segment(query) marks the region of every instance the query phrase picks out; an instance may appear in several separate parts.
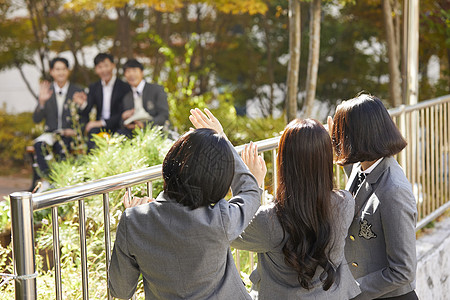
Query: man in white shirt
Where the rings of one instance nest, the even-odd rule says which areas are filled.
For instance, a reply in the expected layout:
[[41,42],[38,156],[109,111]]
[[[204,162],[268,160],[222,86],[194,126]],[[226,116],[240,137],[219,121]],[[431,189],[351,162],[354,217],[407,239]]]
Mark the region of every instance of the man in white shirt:
[[[33,114],[33,119],[36,124],[45,120],[45,133],[36,139],[34,145],[37,163],[39,167],[41,177],[46,178],[49,172],[49,167],[45,156],[50,154],[47,150],[50,148],[57,158],[62,159],[65,157],[65,149],[70,149],[73,138],[77,134],[73,127],[72,120],[77,117],[71,114],[71,109],[73,94],[82,90],[81,88],[69,82],[68,78],[70,74],[68,61],[65,58],[57,57],[50,61],[50,74],[53,79],[52,83],[45,81],[41,81],[38,100],[38,104]],[[74,99],[75,108],[79,108],[83,103]],[[76,113],[80,114],[80,109]]]
[[[116,67],[113,56],[107,53],[100,53],[94,58],[95,72],[100,78],[100,80],[90,85],[88,95],[82,93],[78,93],[73,96],[78,100],[87,104],[83,112],[83,120],[86,124],[85,131],[88,135],[89,139],[88,144],[88,150],[96,146],[92,140],[92,135],[102,132],[107,132],[112,133],[119,129],[121,122],[121,115],[123,111],[123,98],[130,90],[130,86],[115,76],[115,71]],[[91,111],[95,106],[96,112],[95,120],[89,120],[89,116]]]

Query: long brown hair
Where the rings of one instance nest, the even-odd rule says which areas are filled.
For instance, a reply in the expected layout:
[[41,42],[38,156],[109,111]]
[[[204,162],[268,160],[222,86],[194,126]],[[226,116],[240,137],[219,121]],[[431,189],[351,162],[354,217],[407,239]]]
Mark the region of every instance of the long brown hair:
[[277,161],[279,185],[275,202],[277,216],[282,226],[285,235],[288,234],[288,238],[283,248],[286,264],[297,270],[299,283],[303,288],[310,289],[312,280],[318,266],[322,267],[324,271],[320,275],[324,290],[328,290],[335,280],[335,271],[329,256],[329,246],[332,242],[331,233],[332,229],[331,222],[330,203],[331,193],[333,189],[333,156],[331,140],[326,130],[318,121],[312,119],[300,120],[296,119],[287,125],[280,140]]

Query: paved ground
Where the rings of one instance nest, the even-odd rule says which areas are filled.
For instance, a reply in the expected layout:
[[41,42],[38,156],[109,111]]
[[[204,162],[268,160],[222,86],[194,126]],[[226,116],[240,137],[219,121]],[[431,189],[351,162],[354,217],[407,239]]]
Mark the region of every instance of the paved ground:
[[27,191],[29,188],[31,184],[31,177],[24,177],[8,176],[6,177],[0,177],[0,201],[4,200],[4,196],[6,196],[13,192],[22,191]]

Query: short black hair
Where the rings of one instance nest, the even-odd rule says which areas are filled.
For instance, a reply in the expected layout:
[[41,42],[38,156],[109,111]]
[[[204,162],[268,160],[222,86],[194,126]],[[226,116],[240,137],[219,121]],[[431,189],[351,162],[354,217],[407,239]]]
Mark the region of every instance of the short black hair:
[[67,68],[69,68],[69,64],[68,60],[62,57],[56,57],[52,59],[49,64],[51,70],[52,69],[53,69],[56,62],[61,62],[65,64]]
[[342,165],[364,161],[372,161],[380,158],[394,155],[398,153],[406,147],[407,143],[396,126],[382,102],[379,98],[368,94],[362,94],[354,98],[343,102],[337,107],[332,130],[332,139],[337,159],[337,163]]
[[225,197],[230,187],[234,174],[234,160],[232,151],[225,137],[212,129],[202,128],[189,132],[185,134],[176,141],[167,154],[164,160],[162,170],[164,181],[164,193],[179,203],[192,209],[211,205],[216,203]]
[[125,72],[127,68],[138,68],[142,70],[142,72],[144,68],[143,66],[138,60],[134,59],[129,59],[123,66],[123,72]]
[[96,66],[100,63],[107,59],[111,61],[111,63],[114,63],[114,58],[111,54],[107,53],[100,53],[96,55],[94,59],[94,65]]

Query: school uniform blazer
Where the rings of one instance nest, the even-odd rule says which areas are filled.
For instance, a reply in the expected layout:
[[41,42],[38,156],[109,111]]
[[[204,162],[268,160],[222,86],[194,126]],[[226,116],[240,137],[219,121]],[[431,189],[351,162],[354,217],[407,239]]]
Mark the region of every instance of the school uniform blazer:
[[[169,118],[169,108],[167,99],[167,95],[164,90],[162,86],[155,84],[151,84],[146,82],[143,90],[142,95],[143,107],[148,114],[152,117],[151,123],[158,125],[163,126]],[[133,93],[130,91],[124,98],[124,110],[134,109],[134,102]]]
[[[51,97],[47,100],[41,109],[39,102],[33,114],[33,122],[38,123],[45,119],[45,125],[44,130],[47,132],[52,132],[58,129],[58,113],[57,102],[54,88],[52,83],[51,87],[52,93]],[[71,101],[75,92],[82,91],[80,87],[74,84],[69,83],[69,85],[64,103],[62,114],[62,122],[61,127],[64,129],[72,128],[72,119],[69,102]],[[78,113],[82,113],[79,110]]]
[[[352,273],[359,283],[362,293],[355,299],[369,299],[399,296],[407,293],[415,289],[416,258],[415,235],[415,228],[417,216],[416,202],[411,187],[401,167],[393,157],[385,157],[365,179],[355,196],[355,215],[351,225],[345,247],[345,254]],[[353,165],[346,189],[350,190],[355,183],[355,179],[360,163]]]
[[[121,115],[123,111],[123,98],[131,89],[129,85],[118,78],[116,78],[113,89],[111,97],[110,118],[105,120],[106,125],[106,129],[113,131],[117,130],[121,124]],[[83,120],[87,123],[89,120],[89,114],[93,107],[96,106],[96,120],[102,120],[103,96],[103,90],[101,80],[89,85],[89,90],[87,102],[88,102],[87,106],[83,112]]]
[[116,238],[109,269],[109,286],[112,296],[125,299],[130,299],[136,288],[140,274],[142,274],[146,299],[251,299],[239,275],[229,247],[231,243],[247,226],[259,207],[262,192],[253,176],[233,148],[235,163],[235,173],[231,187],[234,196],[228,201],[222,199],[213,206],[191,209],[178,203],[161,193],[154,202],[125,210],[121,218],[117,229]]
[[257,267],[252,273],[250,277],[253,284],[253,289],[259,291],[258,300],[266,300],[281,299],[285,300],[296,299],[313,299],[318,300],[322,299],[345,300],[352,298],[359,294],[360,290],[350,271],[344,256],[344,245],[348,229],[352,221],[354,209],[354,200],[349,192],[343,191],[332,192],[331,202],[332,220],[332,242],[330,252],[330,258],[336,269],[336,282],[325,292],[319,277],[323,271],[323,267],[318,267],[312,281],[313,287],[309,290],[302,288],[299,283],[297,272],[285,263],[285,257],[282,250],[289,236],[288,234],[284,235],[273,204],[261,207],[250,224],[241,235],[231,245],[239,249],[253,251],[258,253],[258,262]]

